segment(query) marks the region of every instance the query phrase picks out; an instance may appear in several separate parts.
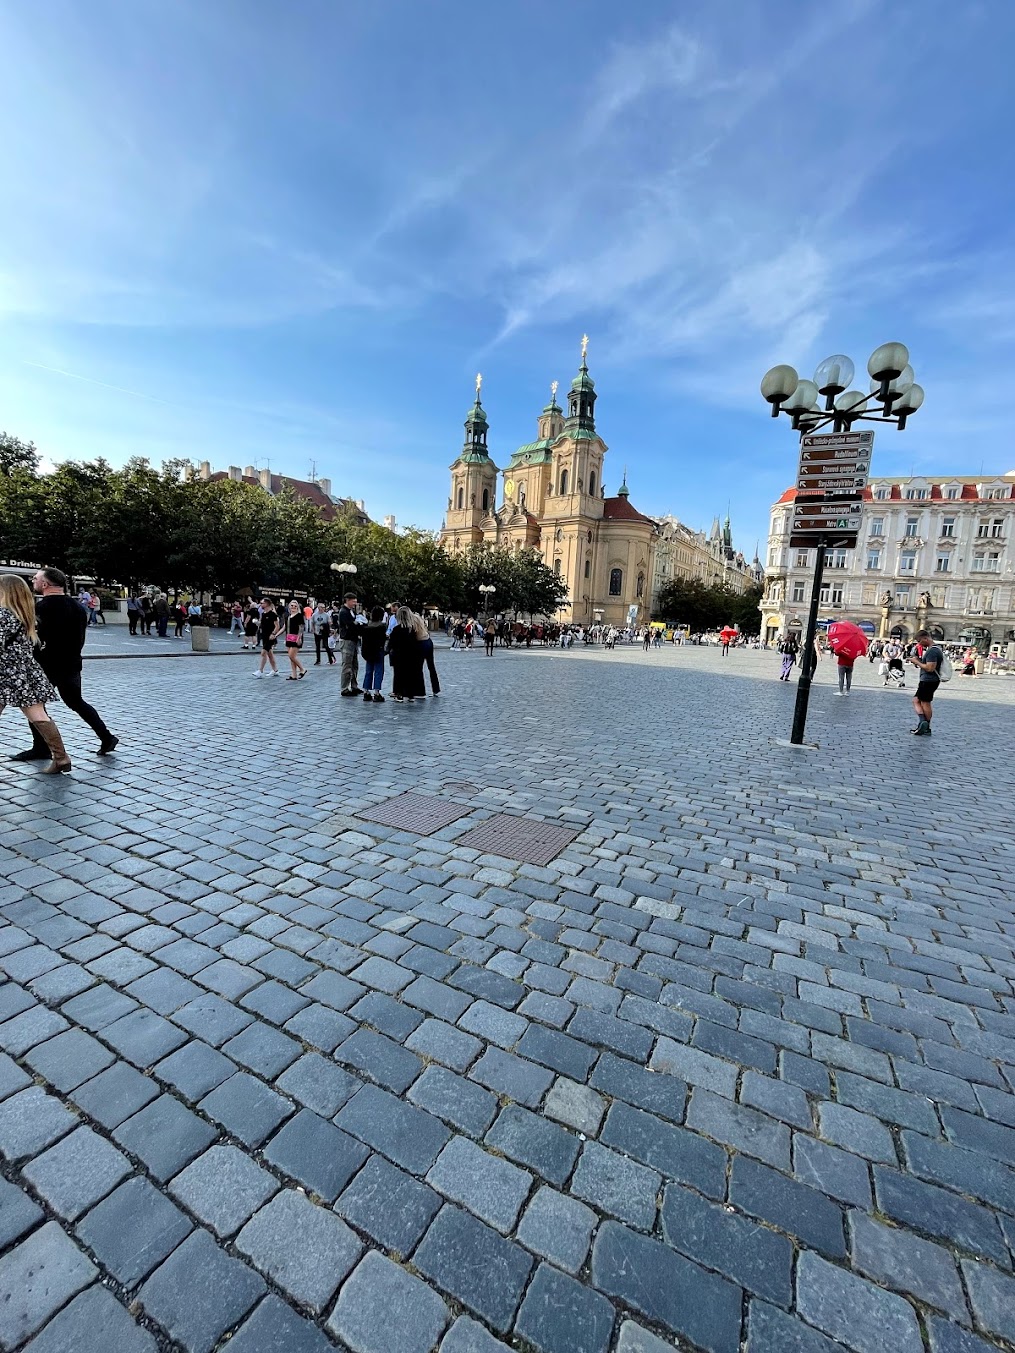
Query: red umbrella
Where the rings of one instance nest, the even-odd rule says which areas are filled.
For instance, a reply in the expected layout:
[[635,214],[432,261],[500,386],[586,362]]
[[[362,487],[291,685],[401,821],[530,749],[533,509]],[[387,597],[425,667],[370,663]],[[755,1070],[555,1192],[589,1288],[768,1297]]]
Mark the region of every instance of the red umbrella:
[[828,627],[828,643],[831,650],[838,656],[842,656],[853,661],[866,654],[868,647],[868,640],[866,635],[855,623],[847,621],[837,621]]
[[738,636],[739,631],[729,626],[723,628],[720,634],[720,638],[724,643],[728,643],[733,638]]

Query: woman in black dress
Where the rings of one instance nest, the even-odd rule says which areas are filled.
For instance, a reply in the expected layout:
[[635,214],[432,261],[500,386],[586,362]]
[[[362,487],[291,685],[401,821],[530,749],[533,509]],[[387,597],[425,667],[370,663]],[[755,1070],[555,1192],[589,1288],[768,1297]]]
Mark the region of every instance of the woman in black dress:
[[4,574],[0,576],[0,713],[7,704],[17,706],[45,742],[52,759],[41,773],[54,774],[71,771],[71,763],[56,725],[50,718],[45,707],[46,703],[57,698],[57,693],[35,659],[34,650],[37,639],[34,597],[27,583],[17,575]]
[[266,664],[269,668],[268,675],[277,677],[279,673],[273,652],[280,629],[280,621],[273,602],[265,598],[259,622],[259,634],[261,646],[261,655],[258,669],[254,672],[254,677],[263,677]]
[[305,627],[305,618],[298,602],[292,599],[288,605],[285,623],[285,639],[286,651],[291,667],[291,674],[285,679],[294,681],[306,676],[306,671],[299,659],[299,651],[302,644]]
[[396,612],[397,623],[388,637],[387,649],[392,669],[392,699],[397,702],[407,701],[412,702],[417,698],[425,698],[423,671],[424,653],[415,617],[408,607],[402,606]]

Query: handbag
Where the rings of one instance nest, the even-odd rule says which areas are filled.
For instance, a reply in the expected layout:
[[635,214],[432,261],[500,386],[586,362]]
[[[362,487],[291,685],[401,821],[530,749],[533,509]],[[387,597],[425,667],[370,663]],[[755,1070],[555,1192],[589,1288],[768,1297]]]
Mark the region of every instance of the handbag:
[[339,642],[338,638],[334,634],[330,634],[327,640],[327,646],[329,651],[333,652],[337,649]]
[[300,642],[300,635],[297,633],[287,633],[285,637],[285,642],[286,646],[299,646]]

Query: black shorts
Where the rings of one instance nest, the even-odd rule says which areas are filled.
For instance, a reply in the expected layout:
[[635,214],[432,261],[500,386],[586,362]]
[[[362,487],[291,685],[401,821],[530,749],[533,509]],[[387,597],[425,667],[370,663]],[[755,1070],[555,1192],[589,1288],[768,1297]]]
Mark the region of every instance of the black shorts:
[[940,683],[936,681],[928,681],[921,680],[918,685],[915,694],[915,700],[925,703],[931,703]]
[[275,648],[276,644],[276,639],[263,639],[261,642],[262,651],[269,652]]

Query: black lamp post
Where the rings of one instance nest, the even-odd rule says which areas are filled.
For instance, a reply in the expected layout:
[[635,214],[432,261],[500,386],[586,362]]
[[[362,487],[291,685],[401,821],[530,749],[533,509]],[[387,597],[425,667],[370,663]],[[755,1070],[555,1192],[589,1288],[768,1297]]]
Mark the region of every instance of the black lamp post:
[[[760,386],[763,398],[771,405],[773,418],[785,412],[801,437],[830,428],[834,432],[848,431],[857,422],[895,424],[901,431],[924,403],[924,391],[915,381],[906,346],[892,341],[877,348],[867,363],[870,380],[870,393],[848,388],[856,372],[850,357],[839,354],[827,358],[816,368],[813,380],[800,379],[795,369],[787,365],[774,366],[765,374]],[[816,660],[814,651],[818,606],[826,550],[835,536],[819,535],[807,545],[817,549],[790,743],[803,746],[810,689]],[[833,492],[806,501],[843,501],[844,515],[850,509],[841,496]]]

